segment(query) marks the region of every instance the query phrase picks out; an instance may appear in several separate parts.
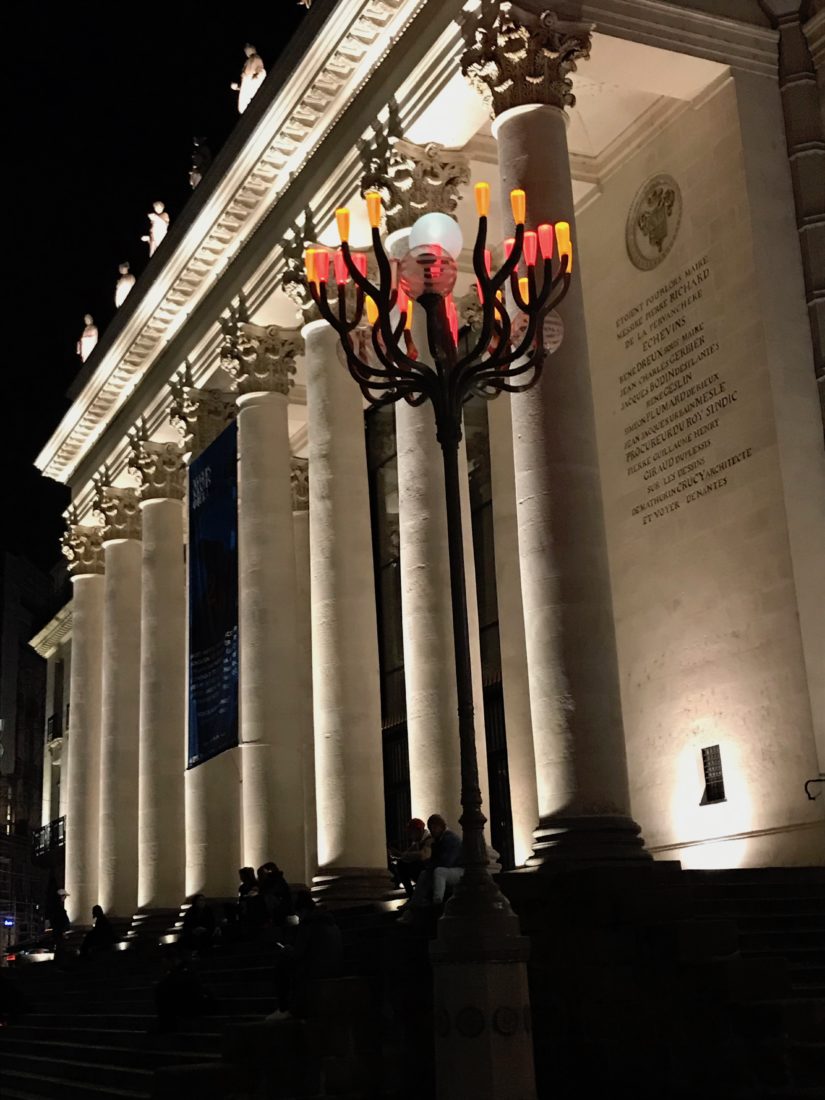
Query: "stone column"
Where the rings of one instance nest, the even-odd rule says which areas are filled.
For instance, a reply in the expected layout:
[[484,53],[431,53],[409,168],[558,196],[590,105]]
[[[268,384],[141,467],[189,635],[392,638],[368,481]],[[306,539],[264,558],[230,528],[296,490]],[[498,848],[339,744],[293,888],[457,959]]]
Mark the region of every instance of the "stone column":
[[300,721],[303,732],[302,747],[306,882],[312,882],[318,868],[318,849],[317,840],[312,682],[310,571],[309,501],[308,461],[304,458],[293,457],[291,467],[292,481],[293,528],[295,547],[296,573],[296,653],[298,660],[296,679],[298,698],[300,702]]
[[536,768],[531,721],[527,658],[519,561],[517,505],[514,470],[512,426],[509,397],[505,394],[488,403],[489,442],[491,469],[496,585],[498,606],[500,648],[515,862],[522,866],[532,855],[533,835],[539,818],[536,779]]
[[82,526],[70,521],[61,547],[68,560],[73,587],[72,612],[72,658],[69,685],[69,727],[64,731],[63,766],[63,785],[66,789],[65,886],[68,893],[66,908],[72,924],[90,924],[92,906],[98,902],[98,856],[102,651],[103,647],[103,598],[104,592],[102,532],[99,527]]
[[103,655],[100,784],[99,903],[108,915],[131,917],[137,908],[139,730],[141,607],[141,525],[137,490],[126,488],[115,488],[98,480],[95,510],[102,515],[105,571],[103,619]]
[[[402,401],[396,405],[396,429],[398,462],[401,589],[412,813],[425,819],[432,813],[442,813],[454,828],[461,813],[460,753],[451,609],[444,478],[441,451],[436,439],[432,405],[426,404],[415,408]],[[476,722],[476,743],[483,802],[488,805],[485,732],[478,618],[466,458],[462,450],[464,540],[469,625],[473,662],[473,687]]]
[[304,327],[309,427],[310,510],[313,688],[319,874],[315,886],[334,904],[359,903],[381,895],[387,888],[379,674],[371,532],[362,401],[360,391],[339,360],[337,334],[324,322],[314,321]]
[[[210,897],[233,897],[237,890],[237,872],[242,855],[241,832],[241,781],[240,748],[232,748],[186,771],[184,778],[185,808],[185,890],[187,895],[200,892]],[[173,397],[169,419],[180,429],[184,456],[187,462],[198,456],[218,437],[238,414],[234,395],[218,389],[201,389],[193,386],[190,372],[185,369],[170,385]]]
[[[560,310],[565,328],[564,342],[547,366],[539,387],[511,398],[521,577],[540,820],[534,856],[541,861],[601,862],[646,860],[636,823],[631,819],[612,607],[591,390],[585,319],[577,264],[570,291]],[[463,73],[488,102],[495,119],[505,223],[512,225],[508,196],[513,187],[526,190],[529,225],[566,220],[575,226],[564,108],[574,104],[568,72],[590,51],[590,26],[559,22],[551,12],[517,21],[512,8],[488,3],[464,21],[468,47],[462,58]]]
[[239,566],[240,711],[243,789],[242,805],[244,865],[257,866],[274,858],[292,884],[303,882],[305,869],[303,783],[303,745],[296,648],[296,574],[288,418],[288,397],[302,343],[299,331],[241,323],[222,359],[222,366],[234,377],[237,390],[239,434],[238,478]]
[[140,483],[140,506],[142,514],[142,550],[139,755],[138,866],[138,908],[175,908],[185,897],[184,775],[186,764],[186,599],[183,542],[183,500],[185,477],[181,448],[174,443],[159,443],[133,438],[132,468]]

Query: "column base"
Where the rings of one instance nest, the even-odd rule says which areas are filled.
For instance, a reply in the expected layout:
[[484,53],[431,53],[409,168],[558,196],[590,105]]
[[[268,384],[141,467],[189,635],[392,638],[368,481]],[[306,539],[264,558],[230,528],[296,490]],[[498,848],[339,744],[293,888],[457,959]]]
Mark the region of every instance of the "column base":
[[401,892],[395,888],[385,868],[356,868],[336,867],[334,868],[320,868],[318,874],[313,878],[312,893],[314,900],[323,904],[332,909],[363,907],[378,907],[401,896]]
[[528,867],[588,866],[626,864],[645,864],[652,861],[652,856],[645,848],[639,825],[628,815],[599,815],[557,816],[543,817],[534,833],[533,854],[527,862]]

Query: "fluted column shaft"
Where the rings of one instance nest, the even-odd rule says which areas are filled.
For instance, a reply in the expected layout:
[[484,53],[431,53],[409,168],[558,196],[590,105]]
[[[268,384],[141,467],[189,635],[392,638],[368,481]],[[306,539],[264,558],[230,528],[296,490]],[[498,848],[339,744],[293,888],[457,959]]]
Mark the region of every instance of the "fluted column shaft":
[[[563,344],[548,362],[538,387],[511,398],[521,577],[540,821],[536,852],[546,858],[598,859],[636,858],[639,852],[638,829],[629,817],[629,796],[614,629],[584,311],[577,268],[561,311],[565,328]],[[564,111],[550,105],[530,105],[504,110],[495,121],[505,222],[512,224],[508,196],[515,187],[527,191],[529,225],[566,220],[575,226]]]
[[300,707],[300,721],[302,730],[304,828],[305,882],[311,882],[318,869],[318,854],[316,813],[312,670],[309,510],[305,507],[293,512],[296,566],[296,626],[295,647],[297,659],[296,682]]
[[101,671],[103,648],[104,577],[99,574],[76,575],[73,579],[72,620],[72,655],[69,688],[69,727],[65,735],[63,754],[66,795],[65,886],[68,893],[66,908],[72,923],[87,924],[91,922],[91,907],[98,902],[98,854],[101,709]]
[[239,619],[244,863],[254,866],[275,858],[290,882],[303,882],[305,874],[302,729],[298,694],[296,640],[296,572],[293,530],[287,395],[279,392],[257,392],[239,396]]
[[522,866],[532,855],[533,835],[539,819],[536,781],[536,766],[533,742],[522,595],[519,562],[517,507],[514,472],[512,423],[509,396],[503,395],[488,404],[489,443],[491,471],[496,580],[502,679],[515,863]]
[[186,607],[183,544],[183,505],[181,500],[159,498],[142,501],[142,555],[139,750],[138,863],[138,907],[177,907],[184,895],[185,830],[184,813],[184,773],[186,762]]
[[[444,481],[440,446],[437,441],[432,407],[429,403],[415,408],[402,401],[396,405],[401,590],[411,797],[413,814],[425,818],[438,812],[455,826],[461,811],[460,743],[459,739]],[[465,557],[469,627],[473,661],[473,687],[476,718],[476,745],[483,802],[487,805],[486,748],[471,521],[468,490],[463,497]],[[466,486],[466,458],[461,450],[462,483]]]
[[115,538],[104,543],[105,573],[103,620],[103,664],[100,775],[99,903],[106,913],[124,917],[131,916],[137,905],[139,730],[141,605],[141,544],[137,538]]
[[386,862],[378,653],[370,518],[362,404],[360,392],[337,357],[337,335],[325,322],[314,322],[304,328],[309,429],[310,514],[313,683],[319,879],[344,901],[372,896],[386,886]]

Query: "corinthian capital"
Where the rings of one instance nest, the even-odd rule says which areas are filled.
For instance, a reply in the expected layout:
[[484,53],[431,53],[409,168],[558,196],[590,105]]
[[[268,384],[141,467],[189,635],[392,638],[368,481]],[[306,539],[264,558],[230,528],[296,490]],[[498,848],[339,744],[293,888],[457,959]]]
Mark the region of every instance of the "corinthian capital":
[[590,56],[592,24],[561,20],[551,10],[536,15],[508,2],[500,3],[495,0],[482,0],[481,6],[473,13],[464,13],[462,24],[466,47],[461,59],[462,72],[471,85],[487,102],[494,117],[512,107],[536,104],[548,104],[562,109],[576,104],[569,73],[576,71],[576,61]]
[[141,539],[141,518],[139,506],[139,496],[136,489],[128,488],[116,488],[108,484],[108,475],[105,471],[94,480],[95,494],[92,510],[101,516],[103,523],[102,538],[104,542],[116,539]]
[[267,392],[289,395],[296,369],[295,358],[303,352],[303,340],[298,329],[286,329],[277,325],[263,326],[232,319],[224,324],[224,343],[221,356],[221,367],[234,378],[238,395]]
[[237,406],[233,395],[222,390],[194,388],[191,384],[191,374],[186,366],[183,371],[170,382],[171,397],[170,420],[181,432],[183,453],[191,458],[199,456],[237,416]]
[[139,496],[141,501],[160,499],[182,500],[185,492],[185,467],[183,461],[183,450],[180,445],[170,442],[156,442],[145,439],[140,429],[129,436],[131,450],[129,469],[137,478],[139,485]]
[[70,577],[95,574],[102,574],[104,570],[102,547],[103,532],[101,527],[80,525],[77,521],[77,515],[73,507],[65,513],[67,521],[67,527],[61,539],[61,549],[68,562]]
[[387,123],[375,125],[371,139],[359,141],[358,146],[364,168],[361,180],[361,194],[371,189],[382,192],[387,232],[411,226],[418,217],[431,210],[453,215],[461,196],[461,189],[469,183],[470,175],[469,161],[463,153],[432,143],[422,146],[403,139],[396,106],[391,104]]
[[309,488],[308,459],[292,456],[291,461],[291,471],[292,505],[293,511],[306,511],[309,507]]

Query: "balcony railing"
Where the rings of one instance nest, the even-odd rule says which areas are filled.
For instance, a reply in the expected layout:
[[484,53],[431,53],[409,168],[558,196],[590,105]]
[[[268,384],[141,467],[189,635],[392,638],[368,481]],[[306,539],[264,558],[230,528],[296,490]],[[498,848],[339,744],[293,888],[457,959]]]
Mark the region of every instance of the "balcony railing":
[[50,716],[47,720],[47,743],[50,743],[62,736],[63,730],[60,713],[57,713]]
[[33,845],[35,857],[43,857],[63,847],[65,843],[65,817],[60,817],[33,831]]

